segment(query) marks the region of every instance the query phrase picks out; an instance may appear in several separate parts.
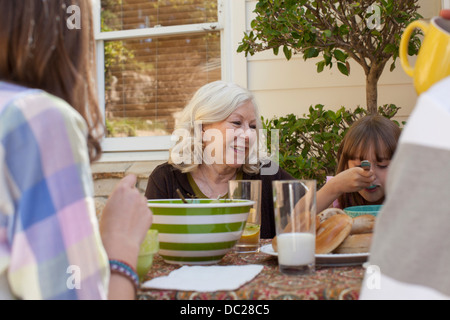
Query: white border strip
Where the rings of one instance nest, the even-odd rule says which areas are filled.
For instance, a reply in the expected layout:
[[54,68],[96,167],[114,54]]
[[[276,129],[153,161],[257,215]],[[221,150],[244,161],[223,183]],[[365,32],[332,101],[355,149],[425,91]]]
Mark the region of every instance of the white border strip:
[[243,231],[236,231],[234,232],[217,233],[199,234],[175,234],[159,233],[158,237],[160,242],[179,243],[212,243],[219,242],[234,241],[239,239]]
[[[150,208],[154,207],[155,208],[171,208],[175,209],[180,208],[212,208],[235,207],[239,207],[252,206],[256,203],[254,201],[243,199],[238,202],[222,202],[212,203],[214,202],[208,203],[193,203],[187,198],[188,203],[159,203],[162,202],[168,202],[176,199],[158,199],[156,200],[147,200],[147,204]],[[211,201],[211,199],[194,199],[197,201]],[[238,199],[232,200],[234,201]]]
[[153,223],[156,224],[183,225],[212,224],[234,223],[239,222],[243,222],[247,220],[248,213],[244,213],[240,214],[234,214],[214,216],[173,216],[153,215]]
[[227,254],[230,250],[229,247],[228,249],[214,250],[191,251],[171,250],[162,250],[160,249],[158,253],[161,255],[167,256],[180,257],[207,257],[218,256]]
[[157,27],[138,29],[123,30],[119,31],[101,32],[95,35],[96,40],[121,40],[145,37],[151,37],[168,36],[210,32],[219,31],[223,29],[223,28],[219,23],[215,22],[209,23],[184,25]]

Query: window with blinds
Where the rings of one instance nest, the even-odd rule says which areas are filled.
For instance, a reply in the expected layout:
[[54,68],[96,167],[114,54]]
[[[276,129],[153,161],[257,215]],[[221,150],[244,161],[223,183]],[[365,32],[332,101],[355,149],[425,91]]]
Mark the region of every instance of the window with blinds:
[[[181,111],[196,90],[203,85],[221,78],[221,61],[220,32],[208,30],[192,32],[189,26],[202,23],[217,22],[217,0],[101,0],[101,24],[102,32],[121,31],[128,30],[127,37],[104,40],[104,56],[105,72],[104,76],[105,100],[105,113],[107,132],[107,137],[156,136],[169,135],[173,132],[177,114]],[[134,30],[149,28],[160,29],[173,26],[186,26],[185,32],[179,32],[175,35],[130,36]]]

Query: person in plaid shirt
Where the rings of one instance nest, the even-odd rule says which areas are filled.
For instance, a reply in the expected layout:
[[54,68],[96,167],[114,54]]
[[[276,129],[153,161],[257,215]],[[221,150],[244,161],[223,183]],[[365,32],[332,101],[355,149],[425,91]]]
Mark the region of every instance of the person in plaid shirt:
[[[136,287],[135,271],[140,244],[151,224],[152,216],[145,199],[135,187],[136,177],[130,175],[121,180],[112,193],[98,223],[95,211],[90,164],[101,156],[100,141],[103,120],[95,96],[95,86],[92,82],[94,40],[92,34],[89,0],[0,0],[0,110],[0,299],[133,299]],[[66,22],[66,10],[72,4],[81,9],[81,29],[68,29]]]

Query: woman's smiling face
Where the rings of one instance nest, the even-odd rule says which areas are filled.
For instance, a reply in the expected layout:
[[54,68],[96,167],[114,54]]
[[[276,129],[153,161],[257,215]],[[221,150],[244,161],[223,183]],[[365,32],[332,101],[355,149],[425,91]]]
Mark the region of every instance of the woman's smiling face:
[[238,107],[228,118],[220,122],[203,125],[203,134],[204,148],[206,155],[203,159],[208,158],[209,154],[213,156],[215,163],[225,164],[230,167],[237,168],[241,167],[245,162],[249,155],[249,153],[257,139],[255,107],[252,102],[247,102]]

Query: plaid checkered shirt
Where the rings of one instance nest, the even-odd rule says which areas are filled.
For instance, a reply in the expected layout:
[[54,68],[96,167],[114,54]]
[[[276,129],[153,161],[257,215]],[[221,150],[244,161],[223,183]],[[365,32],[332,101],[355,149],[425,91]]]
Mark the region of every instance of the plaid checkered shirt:
[[0,82],[0,299],[106,299],[109,277],[108,260],[100,238],[93,197],[93,186],[86,141],[87,125],[83,118],[64,101],[39,90],[29,89],[6,83]]

